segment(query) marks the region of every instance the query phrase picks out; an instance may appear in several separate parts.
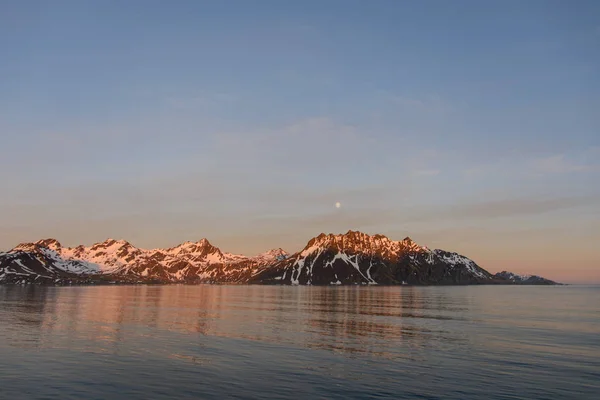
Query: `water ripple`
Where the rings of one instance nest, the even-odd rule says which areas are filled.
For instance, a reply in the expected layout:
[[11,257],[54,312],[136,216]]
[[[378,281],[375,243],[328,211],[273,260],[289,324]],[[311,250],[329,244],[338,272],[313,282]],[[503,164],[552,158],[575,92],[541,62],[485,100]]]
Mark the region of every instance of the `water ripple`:
[[200,286],[171,285],[162,286],[50,287],[30,286],[0,287],[0,398],[52,399],[109,398],[119,399],[174,398],[340,398],[506,399],[525,398],[600,399],[600,290],[595,287],[348,287]]

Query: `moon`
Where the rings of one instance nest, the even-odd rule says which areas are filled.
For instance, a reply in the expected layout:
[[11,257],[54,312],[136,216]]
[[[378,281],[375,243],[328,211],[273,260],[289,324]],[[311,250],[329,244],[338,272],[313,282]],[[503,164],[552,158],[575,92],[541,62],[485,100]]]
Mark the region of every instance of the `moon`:
[[341,207],[341,203],[340,202],[336,202],[335,205],[335,207],[339,209]]

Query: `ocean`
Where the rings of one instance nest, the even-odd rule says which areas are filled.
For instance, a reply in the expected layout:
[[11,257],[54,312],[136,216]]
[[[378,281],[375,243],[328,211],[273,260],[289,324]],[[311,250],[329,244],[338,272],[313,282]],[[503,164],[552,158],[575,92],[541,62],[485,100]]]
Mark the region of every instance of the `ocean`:
[[366,286],[310,287],[222,285],[104,286],[42,287],[44,286],[0,286],[0,399],[385,399],[600,399],[600,286],[466,286],[402,287]]

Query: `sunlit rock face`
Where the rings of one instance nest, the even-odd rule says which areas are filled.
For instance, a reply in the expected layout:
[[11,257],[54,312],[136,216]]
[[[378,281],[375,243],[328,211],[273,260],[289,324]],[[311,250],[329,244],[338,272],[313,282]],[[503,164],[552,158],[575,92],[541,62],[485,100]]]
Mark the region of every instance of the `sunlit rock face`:
[[257,275],[252,281],[263,283],[297,284],[302,285],[375,284],[459,284],[492,283],[497,281],[492,275],[464,256],[441,250],[431,250],[414,242],[408,237],[400,241],[394,241],[382,235],[368,235],[361,232],[348,231],[345,235],[322,234],[310,240],[303,250],[279,262]]
[[253,257],[223,252],[204,238],[196,242],[185,242],[175,247],[164,249],[141,249],[124,240],[109,239],[91,246],[64,247],[56,239],[46,239],[33,243],[23,243],[6,253],[0,253],[0,283],[238,283],[295,285],[404,284],[423,285],[446,284],[550,284],[555,283],[540,277],[524,277],[505,272],[492,275],[467,257],[452,252],[420,246],[408,237],[400,241],[394,241],[382,235],[369,235],[355,230],[342,234],[321,234],[311,239],[302,250],[291,255],[279,248],[270,250]]
[[46,239],[33,243],[23,243],[6,253],[0,253],[0,283],[61,283],[114,282],[135,283],[139,282],[174,283],[247,283],[254,273],[270,265],[287,257],[288,253],[281,249],[274,249],[253,257],[249,257],[223,252],[205,239],[195,242],[186,242],[168,249],[140,249],[124,240],[108,239],[88,247],[82,245],[72,248],[63,247],[56,239]]

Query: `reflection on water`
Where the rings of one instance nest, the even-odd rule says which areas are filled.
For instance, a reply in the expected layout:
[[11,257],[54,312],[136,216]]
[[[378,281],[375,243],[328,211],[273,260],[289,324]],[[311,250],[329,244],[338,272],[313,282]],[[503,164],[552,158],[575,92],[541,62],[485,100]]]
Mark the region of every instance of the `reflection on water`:
[[[168,286],[114,286],[80,287],[0,286],[0,392],[30,398],[78,398],[147,398],[148,393],[157,398],[220,398],[238,391],[239,397],[328,398],[362,398],[374,395],[391,398],[600,398],[600,322],[600,287],[323,287],[172,285]],[[39,391],[38,376],[44,380],[44,390]]]
[[468,312],[468,301],[461,297],[449,297],[443,292],[425,294],[420,288],[371,288],[343,287],[327,288],[259,286],[118,286],[61,288],[37,286],[9,286],[0,288],[4,307],[0,311],[0,315],[11,329],[4,333],[6,342],[14,346],[45,346],[69,348],[83,343],[95,351],[118,351],[120,343],[137,336],[144,337],[148,331],[132,328],[138,327],[215,336],[239,338],[324,349],[349,353],[370,353],[388,357],[408,356],[410,352],[398,353],[398,343],[404,343],[407,350],[436,346],[459,345],[467,339],[459,332],[447,330],[448,323],[461,321]]

